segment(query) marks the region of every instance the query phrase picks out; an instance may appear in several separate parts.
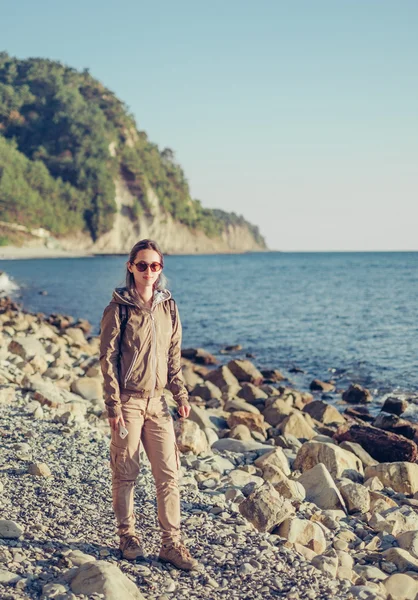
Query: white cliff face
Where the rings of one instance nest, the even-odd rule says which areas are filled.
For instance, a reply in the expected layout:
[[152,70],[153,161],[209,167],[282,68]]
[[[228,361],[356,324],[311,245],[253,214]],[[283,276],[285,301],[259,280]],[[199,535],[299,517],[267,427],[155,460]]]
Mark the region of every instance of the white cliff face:
[[244,226],[228,225],[220,237],[210,238],[203,232],[198,230],[194,231],[186,226],[176,221],[161,208],[159,200],[152,188],[148,190],[147,197],[150,208],[150,215],[141,215],[138,221],[133,221],[131,217],[134,199],[123,179],[115,180],[117,213],[115,214],[113,228],[108,232],[93,242],[88,234],[82,233],[60,241],[63,249],[70,250],[78,249],[98,253],[127,253],[138,240],[148,238],[156,240],[165,253],[207,253],[256,251],[265,249],[257,243],[249,229]]

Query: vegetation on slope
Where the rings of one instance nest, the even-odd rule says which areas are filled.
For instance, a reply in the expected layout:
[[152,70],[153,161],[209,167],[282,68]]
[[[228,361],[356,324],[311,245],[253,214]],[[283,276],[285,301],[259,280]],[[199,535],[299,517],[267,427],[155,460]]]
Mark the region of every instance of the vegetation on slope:
[[199,201],[191,198],[186,178],[170,149],[159,150],[157,146],[149,141],[145,132],[138,131],[133,117],[125,105],[86,70],[80,72],[56,62],[44,59],[19,60],[0,52],[0,219],[30,226],[43,226],[58,236],[82,229],[88,230],[94,240],[111,229],[115,210],[115,178],[122,176],[136,199],[132,217],[138,218],[149,210],[147,199],[147,188],[153,187],[164,209],[177,220],[194,229],[200,229],[210,236],[218,236],[228,224],[247,225],[260,245],[265,243],[257,228],[248,224],[242,217],[216,210],[203,209]]

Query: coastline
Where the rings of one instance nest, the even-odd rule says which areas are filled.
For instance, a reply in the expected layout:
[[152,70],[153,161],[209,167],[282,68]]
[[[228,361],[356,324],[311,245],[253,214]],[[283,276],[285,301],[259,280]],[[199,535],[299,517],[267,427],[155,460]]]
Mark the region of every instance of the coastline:
[[[58,315],[44,317],[21,310],[13,301],[0,299],[0,401],[3,417],[0,458],[8,467],[1,476],[3,507],[3,567],[0,587],[20,586],[32,598],[47,597],[47,585],[61,586],[61,593],[84,594],[77,582],[98,572],[114,580],[128,575],[146,600],[160,596],[167,589],[167,577],[178,598],[193,595],[221,600],[228,589],[236,591],[243,600],[262,588],[264,598],[275,597],[297,586],[291,598],[385,599],[401,574],[405,585],[418,586],[417,560],[414,534],[418,539],[418,470],[417,427],[400,417],[407,403],[395,401],[392,414],[381,413],[379,422],[366,413],[367,390],[350,390],[353,397],[343,415],[323,399],[331,383],[317,381],[310,391],[297,391],[276,370],[260,371],[250,360],[231,360],[223,367],[203,349],[183,350],[183,371],[192,406],[190,420],[177,420],[174,425],[180,456],[180,485],[184,517],[183,528],[192,552],[204,568],[194,579],[181,575],[173,578],[172,571],[156,562],[153,555],[139,563],[121,562],[115,542],[108,465],[109,430],[104,406],[97,336],[90,336],[90,323]],[[154,523],[154,487],[147,461],[143,463],[137,501],[145,523]],[[152,553],[158,547],[158,535],[153,528],[145,543]],[[166,400],[174,413],[175,404],[167,391]],[[152,594],[144,577],[154,577]],[[24,567],[15,558],[17,551],[24,557]],[[225,560],[232,565],[225,575]]]

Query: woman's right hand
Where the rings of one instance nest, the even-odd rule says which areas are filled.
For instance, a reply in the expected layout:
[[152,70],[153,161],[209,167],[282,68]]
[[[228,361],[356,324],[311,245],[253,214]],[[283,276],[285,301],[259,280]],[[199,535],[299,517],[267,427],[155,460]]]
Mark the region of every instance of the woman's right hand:
[[125,427],[124,417],[121,415],[118,416],[114,417],[109,417],[108,419],[111,430],[117,432],[119,424],[120,422],[123,427]]

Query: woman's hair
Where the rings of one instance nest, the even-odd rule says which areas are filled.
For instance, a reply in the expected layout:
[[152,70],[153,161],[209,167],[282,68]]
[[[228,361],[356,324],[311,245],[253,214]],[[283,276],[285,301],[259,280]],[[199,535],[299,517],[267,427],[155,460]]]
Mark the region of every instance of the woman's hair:
[[[162,267],[164,266],[164,258],[161,250],[156,241],[145,239],[136,243],[130,251],[128,262],[133,264],[139,251],[148,249],[153,250],[158,253]],[[126,287],[132,295],[136,296],[136,290],[134,277],[127,267],[126,270]],[[161,271],[159,276],[154,285],[154,290],[158,290],[165,289],[167,282],[165,275]]]

